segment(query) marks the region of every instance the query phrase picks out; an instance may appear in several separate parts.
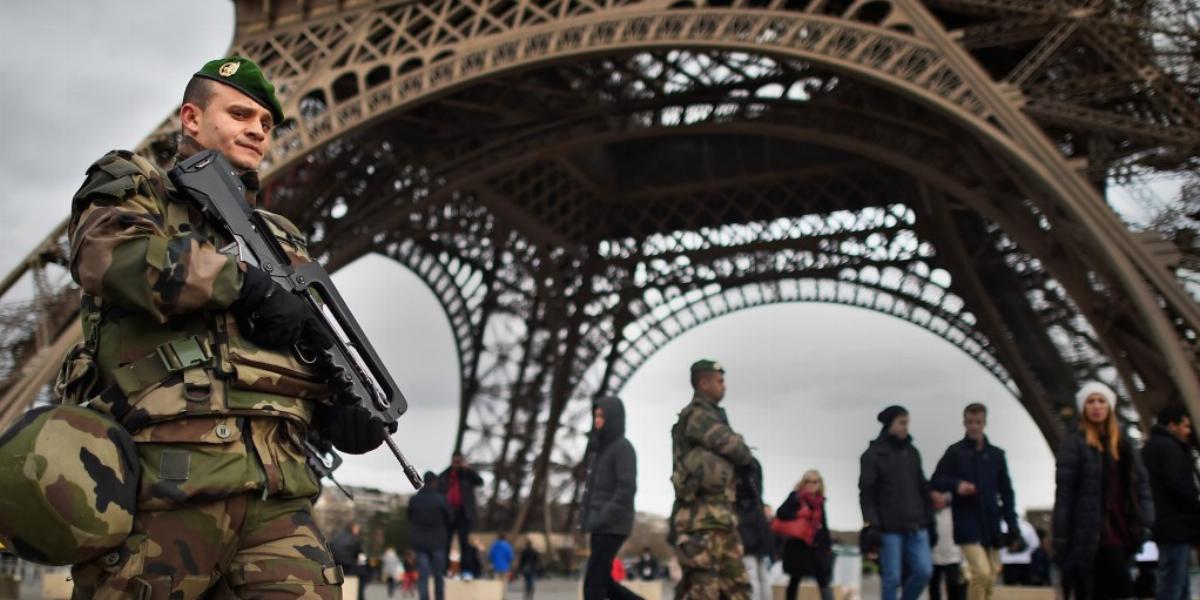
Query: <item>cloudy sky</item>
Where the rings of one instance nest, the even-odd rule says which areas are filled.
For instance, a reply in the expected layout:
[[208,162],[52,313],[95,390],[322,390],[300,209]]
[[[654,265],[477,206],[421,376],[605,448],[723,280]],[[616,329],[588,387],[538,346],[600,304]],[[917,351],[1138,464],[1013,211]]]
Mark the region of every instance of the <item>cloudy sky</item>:
[[[669,427],[688,398],[687,367],[697,357],[719,358],[728,370],[727,408],[733,427],[744,434],[765,465],[767,501],[777,505],[806,468],[819,468],[825,476],[831,500],[830,521],[835,528],[856,528],[861,522],[857,501],[858,456],[878,430],[874,414],[889,404],[903,404],[912,412],[913,434],[930,473],[946,446],[961,437],[961,406],[977,400],[992,408],[988,435],[1008,452],[1020,509],[1049,507],[1053,496],[1053,461],[1049,449],[1025,411],[988,373],[949,343],[905,322],[859,309],[807,304],[759,308],[725,317],[687,333],[651,359],[621,392],[629,414],[629,437],[639,452],[638,510],[667,513],[671,505]],[[112,148],[132,148],[175,107],[190,74],[206,61],[224,55],[232,38],[233,3],[221,1],[94,2],[43,1],[0,4],[0,235],[0,270],[7,272],[68,213],[69,200],[89,163]],[[403,387],[411,405],[396,437],[419,470],[443,468],[453,443],[458,396],[457,360],[449,327],[433,295],[411,273],[383,258],[365,257],[334,277]],[[408,486],[386,449],[350,459],[339,476],[344,482],[404,492]]]

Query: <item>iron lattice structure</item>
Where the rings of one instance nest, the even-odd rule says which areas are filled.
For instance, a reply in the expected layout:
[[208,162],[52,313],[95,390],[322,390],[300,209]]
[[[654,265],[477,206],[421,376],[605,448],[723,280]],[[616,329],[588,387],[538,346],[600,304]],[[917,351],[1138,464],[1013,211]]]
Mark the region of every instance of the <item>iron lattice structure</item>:
[[[264,172],[269,207],[292,217],[312,238],[314,254],[333,271],[370,252],[388,256],[418,273],[442,303],[457,343],[462,391],[456,445],[491,473],[487,526],[552,525],[547,502],[577,493],[590,397],[616,392],[655,351],[692,327],[743,308],[783,302],[828,302],[860,307],[908,320],[961,348],[1018,396],[1052,446],[1058,441],[1080,379],[1100,377],[1122,389],[1124,411],[1133,421],[1178,398],[1200,416],[1195,344],[1200,308],[1180,283],[1193,253],[1152,232],[1131,233],[1104,201],[1113,178],[1196,169],[1200,137],[1196,39],[1181,2],[1070,0],[644,0],[239,0],[233,52],[256,60],[276,83],[293,120],[278,129]],[[4,284],[5,296],[24,275],[37,280],[36,312],[3,309],[4,415],[9,419],[36,396],[74,338],[74,290],[61,272],[63,231],[57,231]],[[178,124],[169,118],[139,149],[162,162],[172,156]]]

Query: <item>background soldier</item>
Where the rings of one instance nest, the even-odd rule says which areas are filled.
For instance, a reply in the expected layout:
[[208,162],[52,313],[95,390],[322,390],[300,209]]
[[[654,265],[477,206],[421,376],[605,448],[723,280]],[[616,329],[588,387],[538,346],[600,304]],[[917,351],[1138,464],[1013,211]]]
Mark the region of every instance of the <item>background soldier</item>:
[[[73,201],[69,230],[72,276],[83,288],[82,312],[87,355],[94,356],[103,393],[64,398],[110,414],[134,437],[142,468],[133,533],[119,549],[73,569],[77,597],[199,598],[216,586],[223,594],[254,598],[305,597],[339,598],[342,578],[311,515],[311,500],[321,489],[308,467],[303,442],[311,423],[319,423],[325,437],[344,450],[361,453],[380,445],[386,432],[364,413],[328,407],[329,389],[291,350],[303,335],[316,344],[323,344],[301,299],[278,288],[267,274],[217,250],[229,242],[202,218],[195,205],[175,191],[165,172],[132,152],[113,151],[92,165]],[[256,171],[270,144],[270,129],[284,118],[272,85],[252,61],[234,57],[208,62],[188,83],[179,115],[182,127],[180,160],[207,148],[222,152],[247,184],[247,201],[254,207],[258,188]],[[285,218],[261,211],[295,265],[308,260],[304,236]]]
[[735,468],[751,465],[752,456],[742,437],[730,429],[725,411],[718,406],[725,394],[724,370],[720,364],[711,360],[700,360],[691,365],[691,380],[694,396],[690,404],[684,408],[672,430],[673,462],[672,480],[676,496],[670,520],[674,545],[684,575],[676,589],[676,599],[745,599],[750,597],[751,586],[742,561],[742,545],[737,530],[734,504],[736,497]]

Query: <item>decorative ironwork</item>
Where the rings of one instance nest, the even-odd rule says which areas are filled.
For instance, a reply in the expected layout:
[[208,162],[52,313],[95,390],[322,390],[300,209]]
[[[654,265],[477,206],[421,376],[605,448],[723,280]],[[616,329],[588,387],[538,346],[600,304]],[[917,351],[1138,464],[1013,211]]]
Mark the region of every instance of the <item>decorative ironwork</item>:
[[[779,302],[832,302],[907,319],[962,349],[1018,397],[1052,445],[1074,410],[1073,393],[1081,378],[1103,378],[1119,387],[1134,420],[1180,398],[1200,417],[1195,348],[1200,309],[1176,279],[1182,259],[1153,231],[1133,235],[1102,200],[1108,177],[1194,168],[1200,137],[1197,70],[1180,54],[1192,46],[1158,2],[998,0],[629,0],[240,0],[233,52],[255,59],[276,83],[292,120],[279,127],[264,172],[268,203],[307,229],[315,255],[333,270],[371,251],[390,256],[421,276],[443,305],[458,347],[462,396],[456,444],[490,473],[487,517],[491,526],[559,526],[546,501],[577,493],[590,397],[616,392],[651,355],[687,330],[732,311]],[[38,275],[61,261],[62,230],[18,269],[1,289],[3,418],[28,405],[73,337],[70,284]],[[13,319],[14,282],[26,276],[43,282],[34,296],[43,315]],[[168,118],[139,148],[146,156],[169,160],[179,123]]]

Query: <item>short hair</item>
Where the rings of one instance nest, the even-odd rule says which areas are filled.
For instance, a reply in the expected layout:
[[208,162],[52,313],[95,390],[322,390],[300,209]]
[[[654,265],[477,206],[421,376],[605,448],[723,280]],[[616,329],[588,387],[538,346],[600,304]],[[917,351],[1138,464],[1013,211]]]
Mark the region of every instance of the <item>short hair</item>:
[[214,94],[214,87],[217,83],[210,79],[203,77],[193,77],[184,89],[183,104],[191,103],[203,109],[207,107],[209,102]]
[[691,384],[693,389],[697,389],[700,383],[703,379],[719,373],[719,371],[691,371]]
[[424,486],[430,486],[436,484],[438,477],[434,472],[430,470],[425,472],[423,476]]
[[1164,426],[1178,424],[1182,422],[1185,417],[1189,417],[1189,414],[1183,405],[1173,404],[1166,407],[1159,412],[1156,419],[1157,424]]
[[964,416],[968,414],[982,414],[986,416],[987,412],[986,406],[981,403],[971,403],[966,406],[963,412]]

